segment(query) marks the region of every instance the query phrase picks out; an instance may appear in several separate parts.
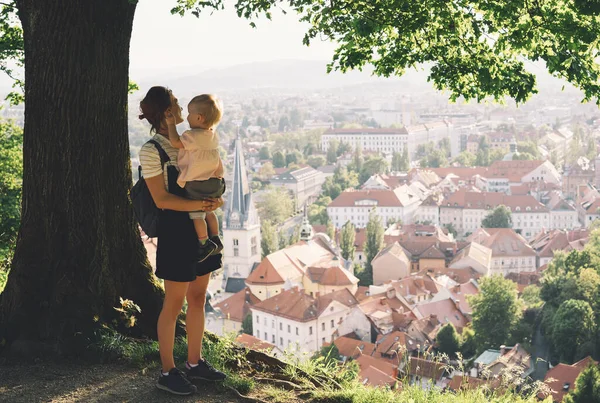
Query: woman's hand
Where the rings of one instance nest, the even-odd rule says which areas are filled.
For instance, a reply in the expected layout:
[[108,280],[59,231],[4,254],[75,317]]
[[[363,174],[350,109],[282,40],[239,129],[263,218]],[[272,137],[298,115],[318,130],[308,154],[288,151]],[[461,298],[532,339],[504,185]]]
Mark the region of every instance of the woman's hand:
[[224,202],[223,198],[206,198],[208,199],[196,201],[201,206],[197,209],[199,210],[208,212],[213,211],[221,207],[224,203]]
[[172,113],[171,108],[170,108],[165,111],[165,115],[164,115],[167,125],[175,125],[177,124],[176,120],[176,116]]

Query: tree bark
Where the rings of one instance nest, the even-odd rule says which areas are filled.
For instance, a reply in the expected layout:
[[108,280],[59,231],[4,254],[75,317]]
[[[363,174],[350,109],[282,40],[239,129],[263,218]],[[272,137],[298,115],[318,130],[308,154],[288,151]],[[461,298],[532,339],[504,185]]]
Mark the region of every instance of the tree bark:
[[113,323],[120,297],[131,299],[141,307],[136,333],[155,336],[155,327],[162,300],[162,292],[150,268],[128,197],[131,181],[127,121],[127,103],[129,48],[135,5],[127,0],[16,0],[24,32],[25,58],[25,85],[24,166],[22,219],[13,262],[6,289],[0,297],[0,341],[28,346],[50,346],[58,351],[84,344],[90,333],[102,323]]

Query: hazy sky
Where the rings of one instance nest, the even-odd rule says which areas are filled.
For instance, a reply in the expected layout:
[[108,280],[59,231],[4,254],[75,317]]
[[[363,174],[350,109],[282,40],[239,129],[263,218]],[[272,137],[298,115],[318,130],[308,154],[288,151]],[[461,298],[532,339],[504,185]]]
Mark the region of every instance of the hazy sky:
[[317,41],[307,47],[302,44],[303,35],[306,31],[306,25],[300,23],[296,14],[275,12],[272,21],[264,19],[258,20],[256,29],[250,27],[248,21],[238,18],[233,7],[213,14],[205,13],[198,18],[191,15],[183,17],[171,15],[170,9],[176,2],[172,0],[139,0],[136,12],[130,51],[130,76],[134,80],[159,72],[172,71],[177,74],[188,74],[195,69],[199,71],[211,68],[261,61],[288,59],[318,60],[329,61],[335,48],[332,43]]

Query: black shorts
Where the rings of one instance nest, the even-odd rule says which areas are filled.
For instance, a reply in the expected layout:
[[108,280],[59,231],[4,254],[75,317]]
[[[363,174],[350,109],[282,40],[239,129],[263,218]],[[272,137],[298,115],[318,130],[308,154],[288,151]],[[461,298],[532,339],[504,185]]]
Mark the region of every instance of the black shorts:
[[[199,276],[202,276],[222,268],[222,254],[211,256],[202,262],[198,264],[199,248],[199,241],[193,223],[189,218],[188,212],[184,212],[169,210],[161,210],[158,222],[158,238],[156,262],[156,276],[164,280],[180,282],[192,282]],[[169,192],[185,198],[185,191],[176,184],[178,172],[174,166],[168,166]]]

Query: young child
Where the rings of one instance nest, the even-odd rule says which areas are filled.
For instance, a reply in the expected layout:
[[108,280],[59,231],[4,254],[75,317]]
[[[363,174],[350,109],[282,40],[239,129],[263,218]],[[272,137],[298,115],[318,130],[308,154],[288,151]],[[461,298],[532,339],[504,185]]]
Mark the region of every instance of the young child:
[[[180,137],[177,132],[175,118],[169,109],[165,114],[168,128],[169,139],[173,147],[180,149],[178,157],[178,163],[180,170],[178,178],[178,185],[185,189],[189,199],[197,200],[207,198],[217,198],[222,196],[225,190],[224,171],[218,148],[219,140],[214,130],[222,116],[222,109],[221,102],[214,95],[204,94],[195,97],[188,103],[188,122],[191,129],[184,132]],[[220,253],[223,248],[219,235],[218,220],[213,212],[194,211],[189,214],[193,222],[200,242],[199,261],[203,261],[211,255]]]

